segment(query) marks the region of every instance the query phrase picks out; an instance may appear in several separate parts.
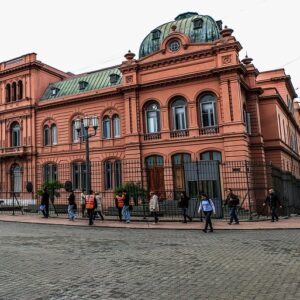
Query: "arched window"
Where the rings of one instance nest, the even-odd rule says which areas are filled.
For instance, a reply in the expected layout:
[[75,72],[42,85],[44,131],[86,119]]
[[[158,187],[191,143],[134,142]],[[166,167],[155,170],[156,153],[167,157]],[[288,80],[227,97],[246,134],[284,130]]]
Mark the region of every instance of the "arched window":
[[19,80],[18,83],[18,90],[17,99],[19,100],[23,99],[23,84],[21,80]]
[[160,132],[160,110],[159,106],[156,102],[152,102],[147,105],[145,109],[145,115],[146,121],[145,119],[146,127],[146,132],[149,133],[156,133]]
[[11,85],[9,84],[7,84],[5,88],[6,92],[6,102],[10,102],[11,100]]
[[57,126],[54,124],[52,124],[51,129],[51,135],[52,145],[56,145],[57,143]]
[[56,181],[58,179],[57,174],[57,168],[56,164],[48,164],[44,165],[44,182]]
[[207,152],[202,152],[200,155],[200,159],[203,160],[208,161],[212,160],[221,161],[221,153],[218,151],[205,151]]
[[[75,120],[73,120],[72,123],[72,142],[75,143],[79,142],[80,140],[80,136],[82,136],[82,134],[86,133],[87,131],[88,130],[84,128],[83,123],[81,123],[81,126],[80,135],[76,129],[75,124]],[[82,141],[84,141],[84,138],[82,137]]]
[[172,119],[173,129],[174,131],[179,130],[183,130],[187,129],[186,107],[186,102],[184,99],[180,98],[172,102],[172,106],[171,104],[172,114]]
[[19,165],[15,164],[11,166],[11,190],[14,192],[21,192],[21,185],[22,181],[21,174],[21,169]]
[[181,165],[187,162],[190,162],[191,160],[191,155],[187,153],[179,153],[172,156],[172,164],[175,165]]
[[16,101],[17,99],[17,87],[16,82],[13,82],[12,87],[12,101]]
[[215,96],[211,94],[207,94],[203,96],[202,96],[199,101],[200,105],[201,119],[201,124],[202,128],[211,127],[217,126],[216,110],[215,106],[216,100]]
[[110,119],[108,116],[105,116],[103,119],[103,137],[104,139],[108,139],[111,138],[111,134]]
[[11,131],[11,143],[12,147],[19,147],[20,145],[20,127],[19,123],[16,122],[12,124]]
[[50,145],[50,130],[48,125],[45,125],[44,128],[44,145],[46,146]]
[[104,186],[105,190],[110,190],[122,185],[122,165],[120,160],[108,160],[104,162],[104,177],[105,181],[104,182]]
[[83,190],[81,189],[86,189],[86,164],[83,162],[76,162],[72,163],[72,181],[73,189],[78,189]]
[[118,115],[114,115],[112,121],[113,119],[113,135],[116,139],[116,137],[120,137],[120,119]]

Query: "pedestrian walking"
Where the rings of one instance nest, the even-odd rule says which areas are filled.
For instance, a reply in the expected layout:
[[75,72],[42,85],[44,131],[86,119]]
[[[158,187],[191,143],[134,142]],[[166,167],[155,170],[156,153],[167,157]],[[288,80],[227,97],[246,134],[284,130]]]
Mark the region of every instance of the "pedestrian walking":
[[85,200],[85,205],[87,212],[89,220],[89,225],[93,225],[94,223],[94,210],[97,206],[97,202],[96,201],[95,196],[92,190],[90,190],[89,194],[86,195]]
[[119,221],[122,222],[122,212],[124,204],[124,200],[125,196],[122,193],[122,191],[119,191],[116,196],[115,199],[115,205],[118,210]]
[[82,191],[80,195],[80,204],[81,206],[82,218],[86,217],[85,216],[86,205],[85,204],[86,194],[85,189],[82,189]]
[[263,204],[264,207],[267,203],[269,205],[271,212],[271,222],[274,222],[274,220],[278,221],[279,219],[278,215],[277,214],[277,209],[278,205],[281,209],[282,207],[280,200],[278,196],[275,192],[274,189],[270,188],[268,191],[268,194],[264,203]]
[[178,207],[181,208],[182,211],[183,221],[181,222],[186,223],[187,223],[187,217],[191,223],[192,222],[192,218],[187,214],[189,205],[189,200],[191,199],[187,196],[185,191],[182,191],[180,194],[180,198],[178,203]]
[[126,221],[126,223],[130,223],[130,200],[129,195],[125,189],[122,194],[123,194],[124,198],[124,203],[122,211],[122,216],[124,221]]
[[158,196],[155,191],[151,191],[150,193],[149,208],[150,212],[152,217],[154,217],[154,223],[152,224],[157,224],[159,220],[158,216],[159,212],[159,203]]
[[239,204],[239,197],[233,193],[232,189],[230,188],[229,187],[227,197],[225,201],[225,205],[228,205],[230,220],[228,224],[231,225],[234,219],[235,223],[235,224],[239,224],[239,220],[237,216],[237,207]]
[[209,198],[207,194],[203,193],[199,196],[201,196],[201,201],[199,206],[198,213],[202,213],[200,212],[203,211],[205,218],[205,226],[203,230],[202,231],[206,233],[209,225],[210,229],[210,232],[213,232],[213,228],[211,220],[211,215],[214,214],[215,214],[215,207],[213,201]]
[[50,198],[47,187],[45,187],[41,197],[41,204],[42,208],[41,210],[43,214],[44,217],[47,218],[49,217],[49,196]]
[[104,218],[102,208],[102,202],[101,197],[99,192],[96,192],[95,195],[96,200],[97,204],[97,207],[95,209],[95,217],[99,216],[103,222]]
[[77,208],[77,207],[75,199],[75,195],[73,190],[71,190],[71,192],[68,198],[68,214],[69,220],[74,221],[75,221],[76,214],[75,212]]

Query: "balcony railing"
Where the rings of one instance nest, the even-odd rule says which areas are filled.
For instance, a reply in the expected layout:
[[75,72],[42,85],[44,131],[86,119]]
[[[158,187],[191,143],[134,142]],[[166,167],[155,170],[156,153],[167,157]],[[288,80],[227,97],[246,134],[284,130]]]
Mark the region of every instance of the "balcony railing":
[[157,132],[159,133],[149,133],[144,135],[144,140],[156,140],[161,139],[161,133]]
[[170,132],[170,137],[172,138],[185,137],[189,136],[189,130],[178,130]]
[[213,126],[211,127],[205,127],[200,129],[200,135],[209,135],[218,134],[219,132],[219,127],[217,126]]
[[16,147],[10,147],[0,148],[0,156],[4,157],[17,156],[22,156],[26,154],[27,152],[27,146],[20,146]]

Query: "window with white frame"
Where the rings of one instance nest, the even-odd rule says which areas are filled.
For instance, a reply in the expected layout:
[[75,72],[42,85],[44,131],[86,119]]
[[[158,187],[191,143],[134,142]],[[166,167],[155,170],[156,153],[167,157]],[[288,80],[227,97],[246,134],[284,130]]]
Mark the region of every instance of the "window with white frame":
[[156,133],[160,132],[160,110],[159,106],[156,102],[152,102],[147,105],[145,110],[146,124],[146,132],[149,133]]
[[187,129],[186,107],[186,102],[185,100],[180,98],[174,101],[173,102],[171,106],[172,112],[173,131],[179,130],[183,130]]
[[121,136],[120,131],[120,119],[118,115],[114,115],[112,119],[113,121],[113,135],[116,139],[117,138]]
[[103,138],[106,139],[110,139],[111,137],[111,127],[110,118],[107,116],[106,115],[103,119],[102,124],[103,122]]
[[11,128],[11,143],[12,147],[19,147],[20,145],[20,139],[21,141],[20,132],[20,127],[19,123],[15,122],[15,124],[14,122]]
[[217,125],[216,110],[215,105],[216,101],[215,96],[210,94],[206,94],[200,98],[200,103],[201,121],[201,125],[203,128],[208,127],[213,127]]

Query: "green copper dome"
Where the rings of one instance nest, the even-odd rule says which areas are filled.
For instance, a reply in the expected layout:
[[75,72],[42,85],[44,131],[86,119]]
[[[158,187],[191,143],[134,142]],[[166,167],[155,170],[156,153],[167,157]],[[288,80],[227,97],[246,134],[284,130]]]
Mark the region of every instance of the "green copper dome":
[[190,37],[191,41],[194,43],[201,43],[210,42],[215,40],[220,39],[221,21],[214,21],[214,19],[209,16],[204,15],[200,15],[194,12],[189,12],[178,15],[175,20],[164,24],[158,27],[153,30],[146,36],[141,45],[139,51],[139,57],[141,58],[146,56],[154,52],[159,50],[162,42],[171,31],[171,28],[174,24],[176,27],[176,31],[183,33]]

